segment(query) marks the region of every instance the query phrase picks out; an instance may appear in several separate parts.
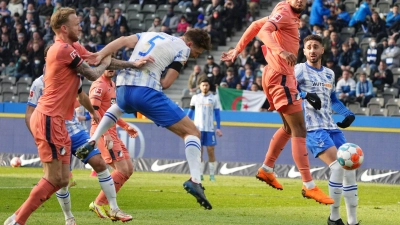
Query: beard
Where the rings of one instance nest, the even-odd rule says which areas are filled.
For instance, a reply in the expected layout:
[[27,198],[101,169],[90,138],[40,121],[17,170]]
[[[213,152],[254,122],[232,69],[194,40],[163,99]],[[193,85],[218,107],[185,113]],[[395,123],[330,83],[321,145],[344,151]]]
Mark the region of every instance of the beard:
[[315,58],[311,58],[308,60],[312,63],[316,63],[320,61],[322,57],[322,55],[318,55],[320,56],[316,56]]
[[69,33],[68,38],[73,42],[77,42],[79,40],[78,36],[72,33]]
[[291,7],[292,11],[293,11],[298,14],[302,13],[305,8],[304,7],[302,8],[294,8],[292,5]]

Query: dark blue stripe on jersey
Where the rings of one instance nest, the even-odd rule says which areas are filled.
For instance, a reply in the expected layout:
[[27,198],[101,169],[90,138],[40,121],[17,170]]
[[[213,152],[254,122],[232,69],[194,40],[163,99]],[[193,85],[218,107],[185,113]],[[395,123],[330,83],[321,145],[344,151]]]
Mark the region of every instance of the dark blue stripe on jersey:
[[112,159],[112,160],[116,160],[116,158],[114,153],[112,149],[110,149],[109,152]]
[[288,104],[292,104],[293,103],[289,88],[286,85],[285,87],[286,83],[286,79],[287,77],[286,75],[282,75],[282,79],[281,84],[283,86],[288,102]]
[[267,21],[273,24],[275,27],[277,32],[278,28],[275,23],[274,23],[270,21]]
[[57,159],[57,151],[56,147],[51,141],[51,118],[50,116],[46,116],[46,139],[49,144],[50,147],[52,151],[52,157],[53,159]]

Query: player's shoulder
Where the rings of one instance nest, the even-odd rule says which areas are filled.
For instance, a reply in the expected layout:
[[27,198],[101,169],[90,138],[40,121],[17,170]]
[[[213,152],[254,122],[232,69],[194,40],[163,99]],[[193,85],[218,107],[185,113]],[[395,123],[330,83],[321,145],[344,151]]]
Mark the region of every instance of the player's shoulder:
[[44,85],[44,79],[43,81],[44,76],[42,74],[41,76],[37,78],[33,81],[31,86],[34,87],[43,87]]
[[93,82],[91,86],[92,88],[94,87],[99,88],[103,88],[107,87],[107,84],[103,81],[101,80],[101,76],[100,78]]
[[290,4],[285,1],[282,1],[278,3],[275,7],[273,11],[277,12],[278,14],[278,12],[282,14],[291,14],[291,8]]
[[323,67],[326,74],[331,75],[334,77],[335,75],[334,71],[331,69],[324,66],[325,67]]
[[294,68],[296,76],[302,74],[303,70],[306,68],[306,64],[304,63],[299,63],[297,64],[296,64]]

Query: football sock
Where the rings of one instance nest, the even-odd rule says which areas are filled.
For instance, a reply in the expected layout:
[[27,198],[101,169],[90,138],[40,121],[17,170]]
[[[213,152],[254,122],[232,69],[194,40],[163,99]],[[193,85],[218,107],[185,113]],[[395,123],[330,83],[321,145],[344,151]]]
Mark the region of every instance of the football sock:
[[193,135],[189,135],[184,139],[185,145],[185,151],[190,171],[191,176],[191,180],[196,183],[201,183],[201,173],[200,169],[201,165],[201,155],[200,146],[201,146],[199,138]]
[[104,115],[94,133],[90,139],[89,138],[89,142],[94,141],[97,143],[100,137],[110,128],[114,125],[116,124],[117,120],[121,117],[123,113],[122,112],[116,104],[115,104],[111,106]]
[[[97,176],[102,190],[99,194],[95,201],[95,203],[99,205],[110,204],[110,208],[113,209],[118,209],[118,206],[116,200],[116,196],[117,188],[115,184],[114,178],[110,173],[108,169],[104,170],[104,171],[97,173]],[[113,173],[116,172],[115,170]]]
[[334,204],[331,205],[330,208],[331,209],[330,220],[335,221],[341,218],[340,215],[339,209],[343,190],[343,185],[342,185],[344,173],[344,170],[336,160],[329,165],[331,172],[328,185],[329,193],[330,197],[334,200]]
[[200,169],[201,175],[203,175],[205,166],[205,162],[203,160],[201,163],[201,168]]
[[41,205],[53,194],[58,190],[61,188],[57,186],[55,186],[48,181],[44,178],[41,178],[36,186],[34,186],[28,198],[23,204],[15,219],[15,221],[19,223],[20,224],[25,224],[30,215]]
[[311,189],[315,187],[315,183],[314,185],[312,181],[313,180],[310,172],[309,160],[308,157],[308,153],[306,147],[306,139],[301,137],[293,137],[292,140],[292,155],[295,163],[301,175],[303,183],[306,187],[307,189]]
[[356,171],[354,170],[345,170],[344,174],[343,187],[343,192],[346,208],[347,214],[348,224],[353,225],[358,223],[356,209],[358,205],[358,186],[356,183]]
[[71,211],[71,203],[70,194],[68,190],[68,187],[63,187],[56,192],[56,196],[59,203],[61,207],[65,217],[65,220],[74,217]]
[[281,152],[287,143],[291,136],[292,135],[288,134],[281,126],[276,132],[272,138],[265,158],[264,165],[268,166],[269,168],[262,167],[268,172],[273,172],[268,169],[270,168],[274,168],[274,165]]
[[262,167],[265,172],[273,172],[274,170],[274,168],[272,168],[264,164],[263,163]]
[[215,168],[216,162],[215,161],[213,162],[209,162],[209,169],[210,175],[214,175],[215,173]]

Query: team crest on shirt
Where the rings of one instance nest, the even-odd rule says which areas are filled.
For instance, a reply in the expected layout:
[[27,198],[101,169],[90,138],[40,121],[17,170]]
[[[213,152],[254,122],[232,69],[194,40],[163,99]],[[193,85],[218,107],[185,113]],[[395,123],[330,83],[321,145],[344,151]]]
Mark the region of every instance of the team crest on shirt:
[[94,95],[99,96],[103,95],[102,94],[102,88],[96,88],[94,92]]
[[75,57],[79,56],[78,52],[75,50],[73,50],[70,54],[71,58],[74,59],[75,59]]
[[269,19],[275,22],[279,22],[282,18],[283,16],[281,14],[277,13],[275,14]]
[[32,98],[34,94],[34,93],[33,89],[32,91],[30,91],[29,97]]

